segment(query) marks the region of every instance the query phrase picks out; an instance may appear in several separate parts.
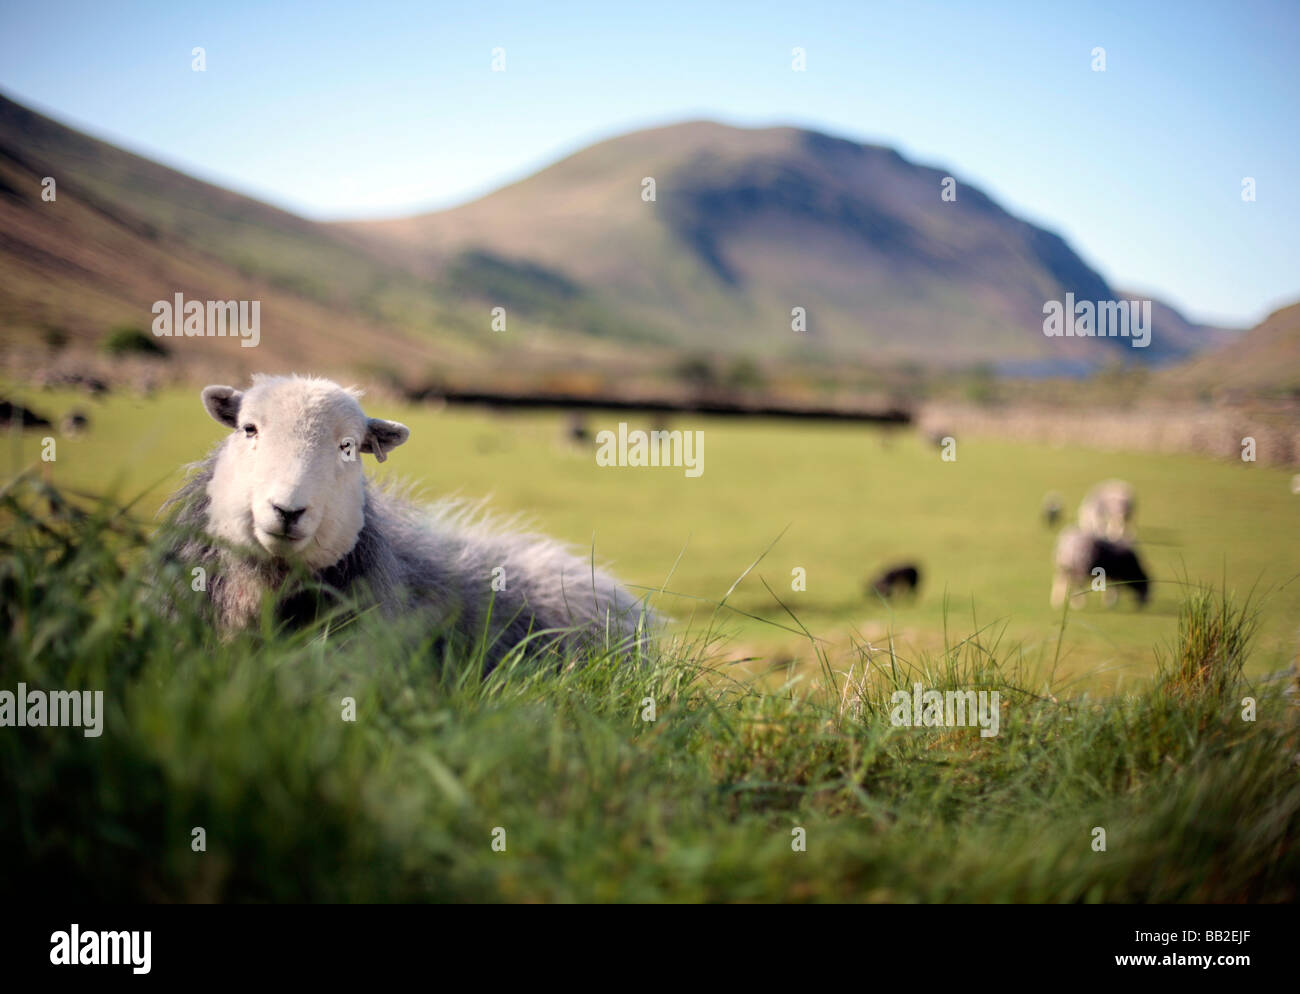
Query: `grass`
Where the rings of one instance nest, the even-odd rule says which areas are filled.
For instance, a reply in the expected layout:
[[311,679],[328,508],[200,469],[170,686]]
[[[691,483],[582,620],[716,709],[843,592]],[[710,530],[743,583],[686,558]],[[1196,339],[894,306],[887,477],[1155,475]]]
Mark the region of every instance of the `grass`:
[[1240,680],[1258,623],[1258,616],[1251,608],[1249,599],[1239,607],[1225,594],[1216,595],[1211,589],[1197,589],[1188,594],[1180,610],[1178,636],[1173,651],[1166,656],[1158,655],[1158,683],[1167,692],[1189,698],[1205,695],[1222,700]]
[[[0,774],[8,788],[0,845],[10,855],[0,889],[15,898],[36,888],[102,901],[1295,901],[1300,880],[1300,799],[1295,712],[1276,684],[1251,686],[1244,674],[1254,612],[1208,590],[1190,598],[1173,654],[1178,694],[1153,681],[1140,692],[1102,698],[1028,681],[1023,656],[995,625],[968,632],[934,654],[863,648],[843,671],[821,652],[816,670],[771,689],[716,663],[710,634],[680,634],[638,667],[593,654],[557,671],[515,657],[481,680],[471,652],[431,652],[423,639],[378,625],[372,617],[297,631],[262,630],[219,641],[187,601],[169,618],[152,607],[151,584],[187,579],[160,573],[145,531],[115,504],[76,502],[29,478],[11,484],[0,499],[0,688],[103,689],[107,718],[100,738],[66,728],[7,728],[0,736]],[[932,689],[998,689],[1002,702],[1000,735],[983,739],[974,728],[897,728],[888,719],[892,692],[919,682]],[[1257,720],[1243,721],[1239,700],[1257,698]],[[196,826],[206,831],[206,851],[191,847]],[[805,831],[806,852],[792,849],[793,830]],[[1106,851],[1092,847],[1097,827],[1106,830]],[[355,701],[355,721],[344,720],[345,697]]]
[[[685,626],[703,625],[727,590],[766,547],[775,545],[733,592],[717,623],[735,638],[719,649],[729,658],[754,658],[751,668],[777,685],[793,674],[818,672],[817,656],[778,600],[798,615],[841,670],[853,664],[857,644],[891,640],[907,655],[943,651],[946,627],[1000,627],[1035,679],[1071,680],[1077,688],[1107,694],[1137,688],[1154,676],[1153,646],[1177,639],[1179,607],[1187,590],[1209,584],[1230,591],[1256,590],[1259,632],[1246,668],[1255,676],[1287,668],[1296,656],[1300,595],[1294,541],[1296,504],[1287,470],[1190,456],[1103,452],[1088,448],[1085,423],[1077,446],[1057,447],[964,436],[957,440],[957,462],[946,462],[917,435],[842,425],[809,425],[776,420],[674,419],[670,428],[704,431],[704,475],[689,480],[680,469],[601,468],[588,448],[565,443],[563,414],[494,415],[474,410],[409,406],[371,398],[370,412],[410,424],[411,440],[373,473],[416,481],[423,495],[485,498],[502,515],[523,514],[540,529],[611,561],[618,576],[643,588],[670,587],[661,605]],[[190,391],[161,391],[150,401],[122,392],[101,402],[9,384],[1,393],[57,420],[71,407],[89,408],[91,427],[81,438],[58,438],[57,461],[42,464],[40,432],[12,436],[2,462],[14,472],[35,464],[59,486],[136,501],[140,516],[150,516],[179,480],[181,465],[198,458],[222,435]],[[1054,533],[1039,522],[1039,504],[1048,490],[1061,492],[1069,515],[1090,485],[1112,476],[1132,481],[1139,495],[1140,551],[1155,582],[1149,607],[1138,611],[1126,593],[1111,611],[1094,602],[1070,616],[1062,639],[1062,614],[1048,605]],[[923,576],[918,600],[885,605],[864,591],[865,581],[878,569],[898,561],[919,562]],[[651,426],[636,416],[592,414],[591,433],[629,419],[633,429]],[[791,589],[794,569],[806,570],[806,590]]]

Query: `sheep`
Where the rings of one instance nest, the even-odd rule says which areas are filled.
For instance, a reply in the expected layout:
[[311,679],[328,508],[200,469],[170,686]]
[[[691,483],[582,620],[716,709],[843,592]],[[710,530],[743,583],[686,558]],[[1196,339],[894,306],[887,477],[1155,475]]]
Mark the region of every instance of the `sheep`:
[[49,419],[22,405],[5,399],[0,399],[0,426],[7,427],[20,427],[24,429],[36,429],[51,428],[51,423]]
[[880,573],[869,585],[870,592],[884,599],[890,599],[897,593],[905,593],[914,596],[919,585],[920,575],[919,569],[916,565],[905,563],[890,568]]
[[947,438],[953,437],[952,432],[945,428],[935,427],[927,427],[924,431],[924,435],[928,443],[935,448],[942,448]]
[[320,378],[255,375],[249,390],[214,384],[201,391],[205,410],[231,433],[213,449],[166,505],[174,528],[166,558],[206,570],[205,606],[225,635],[250,626],[259,618],[264,595],[276,592],[279,617],[290,622],[309,621],[313,600],[290,580],[305,573],[318,589],[374,602],[391,618],[421,613],[419,622],[471,641],[485,636],[488,670],[533,634],[526,650],[531,653],[539,641],[562,652],[608,641],[623,655],[642,645],[654,616],[610,576],[545,537],[494,529],[460,503],[446,502],[424,509],[367,479],[359,457],[365,452],[381,462],[410,436],[406,425],[365,415],[357,391]]
[[76,388],[81,389],[95,397],[101,397],[110,393],[110,386],[104,379],[81,372],[48,370],[37,374],[37,383],[44,389]]
[[60,424],[60,430],[65,436],[76,437],[84,433],[90,426],[90,418],[85,412],[79,409],[74,409],[63,418]]
[[1134,522],[1136,507],[1136,495],[1130,484],[1120,480],[1109,480],[1094,486],[1081,502],[1078,519],[1079,527],[1088,533],[1106,538],[1113,542],[1132,543],[1136,537]]
[[580,445],[587,442],[591,436],[584,417],[580,412],[574,411],[569,413],[565,421],[564,439],[569,442]]
[[1041,512],[1044,524],[1049,528],[1055,528],[1059,523],[1064,510],[1064,503],[1060,495],[1054,491],[1045,494],[1041,507]]
[[1074,607],[1081,607],[1088,587],[1093,579],[1093,569],[1103,569],[1107,606],[1113,605],[1118,599],[1118,584],[1132,591],[1140,605],[1145,605],[1149,597],[1149,578],[1133,547],[1123,542],[1115,542],[1076,527],[1068,527],[1059,534],[1054,556],[1055,572],[1050,601],[1053,608],[1062,606],[1068,592]]

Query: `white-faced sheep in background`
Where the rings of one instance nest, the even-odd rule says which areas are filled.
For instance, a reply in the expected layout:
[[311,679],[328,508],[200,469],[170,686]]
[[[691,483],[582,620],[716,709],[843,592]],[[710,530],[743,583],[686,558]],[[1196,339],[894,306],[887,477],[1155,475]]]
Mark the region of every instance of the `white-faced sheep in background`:
[[207,572],[206,597],[222,630],[247,627],[259,617],[263,596],[274,591],[286,602],[284,586],[297,566],[329,590],[360,595],[391,614],[425,613],[429,623],[473,641],[488,632],[490,665],[534,633],[530,646],[554,644],[561,648],[608,643],[625,652],[644,637],[646,615],[637,600],[613,579],[551,540],[509,531],[495,532],[452,504],[421,508],[373,484],[362,471],[362,452],[381,460],[409,438],[407,426],[365,415],[356,392],[319,378],[255,376],[250,390],[211,385],[202,391],[202,402],[212,418],[232,430],[169,503],[180,532],[169,554],[188,570],[201,565]]
[[1078,521],[1080,527],[1086,532],[1106,538],[1113,542],[1132,543],[1136,536],[1134,519],[1136,511],[1136,495],[1132,486],[1122,480],[1109,480],[1094,486],[1081,502]]
[[1069,527],[1060,532],[1055,551],[1055,574],[1051,596],[1052,607],[1061,607],[1068,593],[1075,607],[1081,606],[1094,580],[1094,569],[1103,569],[1106,603],[1111,606],[1118,598],[1118,587],[1123,586],[1134,594],[1140,604],[1145,604],[1149,596],[1149,579],[1133,547],[1123,542],[1115,542],[1077,527]]

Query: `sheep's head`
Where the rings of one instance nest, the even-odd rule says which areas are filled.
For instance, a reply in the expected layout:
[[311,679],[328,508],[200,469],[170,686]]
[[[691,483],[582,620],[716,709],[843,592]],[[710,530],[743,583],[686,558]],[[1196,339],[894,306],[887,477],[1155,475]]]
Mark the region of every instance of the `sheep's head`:
[[219,538],[239,546],[260,547],[272,557],[299,561],[316,570],[333,565],[351,551],[364,524],[364,479],[360,455],[369,452],[382,462],[388,451],[406,441],[410,430],[398,423],[365,416],[355,392],[324,379],[255,376],[253,386],[245,392],[226,386],[207,386],[201,396],[209,415],[234,431],[219,450],[209,487],[209,529]]

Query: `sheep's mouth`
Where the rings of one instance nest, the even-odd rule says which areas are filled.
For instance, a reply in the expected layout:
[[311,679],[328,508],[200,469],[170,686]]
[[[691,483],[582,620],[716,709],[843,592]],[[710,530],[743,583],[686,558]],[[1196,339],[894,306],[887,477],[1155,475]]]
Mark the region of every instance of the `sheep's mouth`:
[[282,555],[300,550],[312,539],[313,535],[300,532],[277,532],[255,527],[255,535],[259,543],[269,552],[276,555]]

